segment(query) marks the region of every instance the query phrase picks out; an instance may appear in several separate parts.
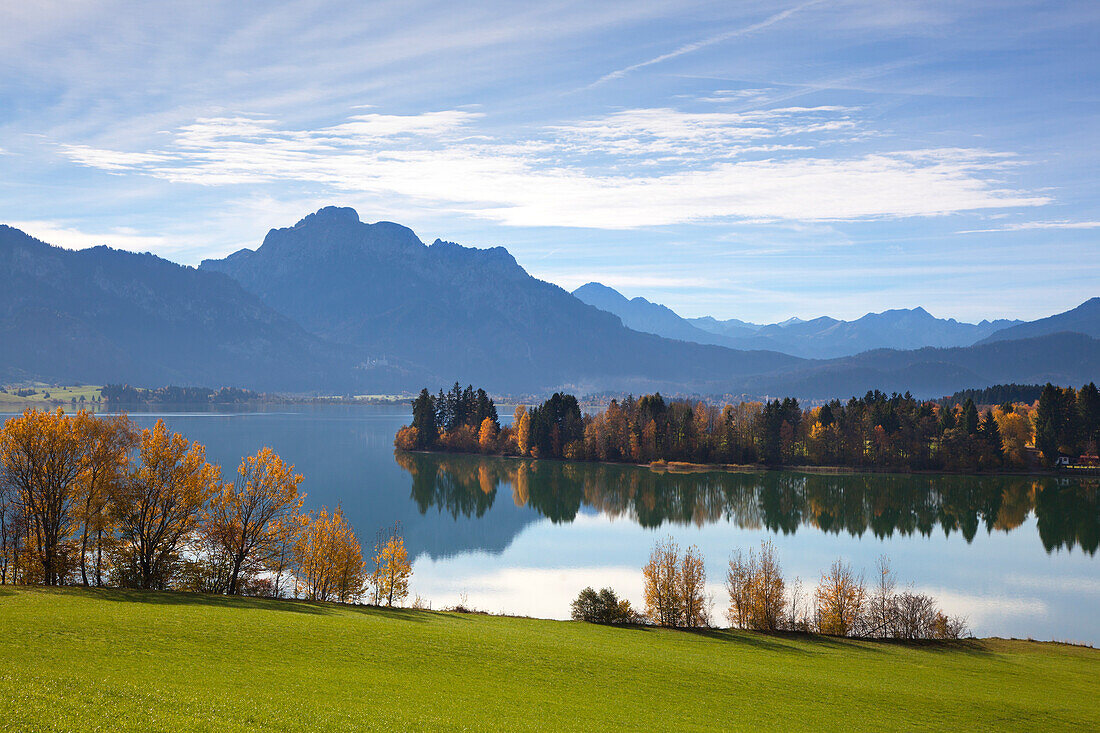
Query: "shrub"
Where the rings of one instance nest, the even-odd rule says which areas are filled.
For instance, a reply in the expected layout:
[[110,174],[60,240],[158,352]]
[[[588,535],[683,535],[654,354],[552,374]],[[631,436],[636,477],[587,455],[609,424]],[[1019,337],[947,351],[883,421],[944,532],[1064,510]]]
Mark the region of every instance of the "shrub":
[[605,588],[597,591],[590,587],[586,587],[579,594],[572,604],[572,616],[573,620],[604,624],[619,624],[634,623],[638,622],[638,616],[627,599],[619,599],[614,591],[610,588]]

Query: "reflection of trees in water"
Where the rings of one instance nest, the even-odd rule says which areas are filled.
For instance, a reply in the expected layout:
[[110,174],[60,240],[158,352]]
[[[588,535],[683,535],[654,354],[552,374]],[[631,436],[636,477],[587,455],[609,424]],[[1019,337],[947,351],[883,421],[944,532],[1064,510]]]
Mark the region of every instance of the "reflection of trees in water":
[[1100,502],[1096,481],[1069,481],[1046,478],[1002,476],[826,475],[779,472],[738,473],[724,472],[670,473],[620,465],[528,460],[510,460],[465,455],[397,453],[397,462],[412,475],[412,497],[422,514],[432,507],[456,517],[480,517],[491,507],[501,483],[509,485],[514,503],[531,507],[554,522],[571,522],[583,505],[612,517],[627,517],[645,527],[657,527],[665,523],[703,525],[725,520],[743,528],[761,528],[789,534],[806,524],[831,533],[884,538],[896,534],[929,536],[938,529],[948,536],[958,531],[969,543],[983,527],[987,532],[1015,530],[1034,512],[1042,542],[1048,551],[1078,546],[1093,555],[1100,543]]

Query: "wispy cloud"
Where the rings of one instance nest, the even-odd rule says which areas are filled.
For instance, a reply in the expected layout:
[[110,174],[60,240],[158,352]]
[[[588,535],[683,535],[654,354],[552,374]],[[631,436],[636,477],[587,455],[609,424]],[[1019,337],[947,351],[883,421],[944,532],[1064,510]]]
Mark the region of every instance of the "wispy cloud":
[[133,251],[157,251],[161,253],[172,251],[171,243],[164,237],[141,234],[129,228],[115,228],[100,232],[89,232],[62,222],[35,220],[11,221],[5,223],[49,244],[75,250],[101,245]]
[[175,131],[171,145],[151,151],[116,151],[80,146],[62,146],[62,152],[75,162],[114,173],[128,171],[173,182],[211,186],[254,185],[294,181],[335,192],[393,196],[512,226],[563,226],[602,229],[620,229],[706,221],[830,221],[938,216],[960,212],[1044,205],[1049,198],[1005,187],[996,180],[1008,168],[1018,164],[1011,154],[964,148],[901,150],[846,156],[817,154],[818,147],[860,131],[851,108],[827,106],[786,108],[754,113],[687,113],[668,108],[634,109],[539,129],[526,138],[499,138],[478,127],[480,113],[450,110],[411,115],[360,114],[338,124],[310,129],[290,129],[271,119],[248,117],[202,118]]
[[1085,221],[1051,220],[1049,221],[1036,221],[1009,223],[1000,227],[964,230],[957,232],[959,234],[964,234],[1042,230],[1084,230],[1100,228],[1100,221]]
[[770,27],[811,6],[820,4],[823,0],[813,0],[774,14],[759,22],[746,26],[727,31],[693,42],[683,45],[670,52],[652,58],[617,70],[604,75],[591,84],[589,88],[623,77],[635,71],[679,57],[734,38],[751,34]]

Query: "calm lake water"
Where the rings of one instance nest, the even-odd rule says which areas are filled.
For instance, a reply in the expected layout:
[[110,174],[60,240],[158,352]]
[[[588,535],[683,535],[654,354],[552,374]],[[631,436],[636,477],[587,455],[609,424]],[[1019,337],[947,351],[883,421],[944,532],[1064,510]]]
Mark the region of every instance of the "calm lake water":
[[[410,589],[437,608],[466,598],[468,605],[485,610],[554,618],[568,617],[570,601],[583,586],[611,586],[640,606],[642,568],[656,539],[671,535],[682,546],[697,544],[706,559],[716,618],[722,623],[726,597],[722,585],[730,551],[774,540],[787,578],[801,577],[809,588],[837,556],[870,574],[878,557],[887,553],[901,582],[936,597],[947,612],[967,615],[975,634],[1100,643],[1100,481],[1043,478],[874,475],[814,475],[790,472],[728,473],[658,473],[637,467],[420,454],[393,455],[392,440],[396,429],[410,419],[407,409],[395,407],[327,406],[282,408],[263,413],[161,413],[168,427],[206,445],[208,457],[232,472],[242,456],[269,445],[303,473],[308,508],[341,504],[364,542],[371,542],[377,529],[400,520],[415,567]],[[139,425],[150,426],[158,415],[131,413]]]

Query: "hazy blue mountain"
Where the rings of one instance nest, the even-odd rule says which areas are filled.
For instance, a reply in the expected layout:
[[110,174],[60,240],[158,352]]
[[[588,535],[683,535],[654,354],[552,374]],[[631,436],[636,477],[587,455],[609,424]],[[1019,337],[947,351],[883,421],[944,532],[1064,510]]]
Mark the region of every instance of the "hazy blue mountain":
[[1064,332],[1037,337],[950,348],[926,348],[914,350],[876,350],[845,358],[821,362],[810,362],[792,370],[749,378],[742,383],[747,393],[781,395],[793,394],[806,398],[828,398],[861,395],[869,389],[903,392],[908,391],[920,398],[939,397],[964,388],[978,388],[1007,383],[1041,384],[1048,381],[1063,385],[1079,385],[1100,379],[1100,340],[1081,334]]
[[997,331],[983,341],[988,342],[1013,340],[1063,332],[1073,332],[1086,334],[1095,338],[1100,336],[1100,297],[1095,297],[1068,311],[1038,320],[1011,326]]
[[[1073,330],[1096,334],[1097,300],[1027,327],[1060,332],[1027,338],[1004,338],[977,345],[899,350],[882,348],[828,360],[810,360],[771,351],[740,350],[667,338],[626,328],[619,317],[585,303],[560,288],[529,276],[504,248],[474,249],[438,240],[427,247],[406,227],[391,223],[363,224],[351,209],[326,208],[288,228],[271,231],[257,250],[244,250],[194,269],[154,257],[98,247],[75,252],[50,246],[9,227],[0,227],[0,380],[36,378],[62,382],[124,382],[147,387],[168,384],[242,387],[261,390],[338,393],[406,390],[461,381],[483,385],[496,392],[543,393],[559,387],[580,393],[602,391],[794,396],[816,398],[847,397],[874,388],[933,397],[999,383],[1082,383],[1100,379],[1100,340]],[[850,323],[827,318],[761,326],[749,337],[729,339],[733,343],[813,350],[857,349],[868,343],[911,344],[923,340],[948,341],[997,325],[945,322],[917,309],[871,314]],[[589,287],[586,294],[612,298],[609,306],[650,318],[646,326],[684,335],[694,327],[664,307],[639,299],[628,302]]]
[[723,320],[719,320],[709,316],[685,319],[690,323],[700,329],[716,335],[731,337],[745,337],[750,336],[757,332],[762,326],[758,324],[747,322],[734,318]]
[[668,308],[639,297],[629,300],[613,289],[598,283],[589,283],[574,291],[574,295],[589,304],[620,317],[624,324],[633,329],[677,339],[721,345],[736,349],[772,350],[812,359],[838,358],[880,348],[913,349],[931,346],[946,347],[971,345],[997,331],[1020,322],[1006,320],[986,321],[976,324],[962,323],[953,319],[937,319],[922,308],[889,310],[881,313],[870,313],[854,321],[843,321],[825,316],[807,320],[792,318],[775,324],[760,325],[733,319],[722,321],[711,318],[684,319]]
[[224,259],[204,261],[199,269],[228,274],[274,309],[322,337],[364,350],[371,358],[397,358],[433,376],[433,383],[470,382],[498,391],[542,391],[563,386],[582,391],[599,389],[725,391],[739,376],[795,366],[801,360],[777,353],[741,352],[713,346],[679,342],[627,329],[618,317],[589,306],[558,287],[529,276],[504,248],[476,249],[438,240],[426,247],[409,228],[387,222],[363,224],[353,209],[328,207],[302,219],[295,226],[271,231],[257,250],[242,250]]
[[641,297],[628,299],[616,290],[596,282],[590,282],[574,290],[572,294],[582,301],[599,309],[618,316],[625,326],[634,330],[680,340],[706,344],[729,345],[728,337],[698,328],[663,305],[651,302]]
[[353,381],[355,360],[349,350],[332,347],[270,308],[225,275],[184,267],[148,254],[135,254],[101,246],[76,252],[43,243],[14,228],[0,225],[0,375],[9,380],[33,377],[62,382],[238,386],[266,390],[309,390],[320,384],[348,387]]
[[915,349],[926,347],[951,347],[972,345],[998,330],[1019,322],[1006,320],[988,321],[973,324],[934,317],[922,307],[911,309],[898,309],[877,313],[869,313],[854,321],[843,321],[827,317],[821,317],[805,321],[764,326],[752,336],[739,339],[730,344],[738,348],[765,348],[810,358],[837,358],[880,348]]

